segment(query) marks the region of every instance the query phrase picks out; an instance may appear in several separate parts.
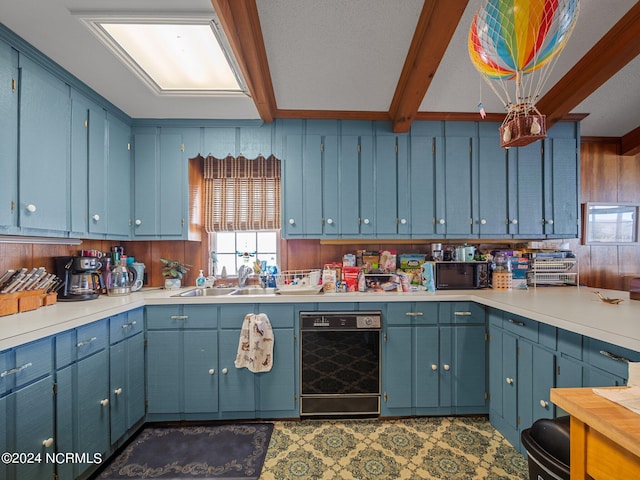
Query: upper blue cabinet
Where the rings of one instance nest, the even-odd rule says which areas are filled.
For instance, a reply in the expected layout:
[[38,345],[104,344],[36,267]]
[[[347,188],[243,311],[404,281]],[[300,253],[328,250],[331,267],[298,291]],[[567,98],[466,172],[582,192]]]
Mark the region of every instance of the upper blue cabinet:
[[237,125],[203,126],[202,146],[199,152],[204,158],[209,155],[220,158],[243,156],[249,159],[254,159],[261,155],[268,158],[273,152],[273,146],[274,126],[270,124],[255,125],[251,124],[244,125],[242,121],[238,121]]
[[5,43],[0,41],[0,113],[0,163],[0,232],[12,233],[17,225],[18,178],[18,52]]

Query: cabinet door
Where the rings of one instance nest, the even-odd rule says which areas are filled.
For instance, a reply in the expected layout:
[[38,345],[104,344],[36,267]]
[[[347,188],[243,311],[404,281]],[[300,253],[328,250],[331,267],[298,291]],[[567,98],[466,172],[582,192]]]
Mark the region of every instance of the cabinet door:
[[[74,435],[75,410],[74,405],[74,387],[73,382],[75,365],[71,365],[56,371],[56,381],[55,410],[56,428],[55,432],[56,446],[56,451],[61,452],[73,452],[79,450],[75,446],[76,439]],[[78,477],[78,464],[70,463],[62,463],[57,465],[58,478],[63,479]]]
[[295,348],[294,331],[291,327],[274,329],[274,343],[273,366],[271,371],[257,374],[259,394],[257,408],[265,417],[269,417],[270,412],[290,412],[291,416],[297,416],[297,398],[295,384]]
[[[5,452],[9,451],[8,449],[7,434],[7,421],[9,417],[7,407],[7,397],[1,397],[0,400],[0,452]],[[6,462],[0,462],[0,478],[9,478],[7,472],[8,468]]]
[[[41,380],[17,391],[11,395],[15,402],[15,439],[14,452],[40,454],[43,461],[39,462],[15,464],[16,472],[15,478],[24,479],[40,480],[46,478],[53,478],[54,463],[45,460],[46,453],[54,454],[54,414],[53,381],[51,377],[46,377]],[[49,441],[53,442],[47,447],[42,443]]]
[[255,411],[255,393],[254,374],[245,368],[237,369],[234,364],[237,352],[240,330],[220,330],[219,357],[220,378],[219,379],[220,399],[219,408],[222,415],[228,412],[251,412]]
[[340,197],[339,206],[339,232],[344,236],[352,236],[359,235],[360,231],[360,177],[359,173],[360,169],[360,163],[359,159],[360,153],[360,137],[353,135],[341,137],[340,151],[339,172],[340,181],[336,188],[336,195]]
[[15,227],[17,223],[16,209],[18,198],[18,58],[18,52],[4,42],[0,42],[0,85],[6,86],[0,90],[0,136],[0,227]]
[[[88,233],[89,184],[91,180],[88,173],[89,167],[89,160],[90,126],[90,102],[77,92],[72,89],[71,94],[71,150],[70,154],[71,168],[71,177],[70,230],[76,234]],[[105,190],[103,186],[97,196],[103,199]],[[106,185],[105,177],[101,175],[101,179]],[[104,130],[103,132],[103,153],[104,151]],[[101,164],[105,161],[103,157]]]
[[322,137],[319,135],[305,135],[303,142],[302,169],[302,176],[301,180],[302,188],[302,197],[304,233],[307,236],[311,236],[316,237],[322,235],[322,225],[323,221],[322,208],[322,147]]
[[239,154],[249,159],[254,159],[261,155],[267,158],[272,154],[272,126],[269,124],[264,124],[257,127],[249,127],[245,126],[238,129],[239,137]]
[[131,131],[129,126],[113,116],[109,115],[107,119],[108,123],[108,135],[107,204],[108,234],[112,237],[128,237],[130,229],[131,195],[131,178],[130,145]]
[[377,235],[390,235],[395,236],[397,232],[397,188],[398,184],[397,169],[398,163],[397,136],[379,135],[375,141],[376,145],[375,150],[375,209],[376,213],[375,220],[375,231]]
[[283,140],[283,154],[282,165],[284,169],[283,176],[283,187],[282,191],[283,197],[283,214],[282,221],[285,236],[300,236],[305,233],[303,213],[303,164],[302,160],[303,148],[303,139],[302,135],[286,135]]
[[110,425],[109,406],[109,371],[108,350],[103,350],[76,363],[77,373],[77,382],[76,386],[77,396],[76,401],[77,451],[104,454],[110,450],[109,429]]
[[412,350],[409,346],[413,345],[412,338],[413,327],[408,326],[402,327],[388,327],[384,337],[384,373],[383,380],[384,384],[383,407],[388,413],[392,409],[412,407],[413,370],[411,366],[414,360]]
[[519,339],[518,344],[517,379],[519,431],[531,426],[536,419],[543,418],[553,418],[553,407],[550,401],[550,390],[554,385],[554,354],[544,350],[538,346]]
[[[556,237],[577,237],[579,232],[578,217],[578,205],[579,169],[578,146],[575,138],[547,138],[545,142],[545,160],[544,167],[545,189],[544,212],[544,232],[547,236]],[[558,126],[568,128],[574,124]]]
[[[334,236],[340,234],[339,200],[344,190],[343,186],[339,179],[338,162],[338,138],[335,134],[322,137],[322,207],[323,216],[322,220],[324,236]],[[349,185],[350,181],[344,184]],[[351,208],[357,205],[352,204]]]
[[184,382],[183,386],[184,402],[183,413],[209,413],[218,411],[218,386],[219,382],[218,363],[218,332],[211,330],[190,330],[184,332],[184,359],[183,368]]
[[474,217],[474,232],[484,237],[491,236],[503,237],[508,235],[507,221],[508,185],[507,151],[500,146],[498,131],[499,123],[480,124],[480,135],[478,141],[478,176],[477,180],[478,194],[477,213]]
[[518,429],[517,407],[517,339],[509,334],[502,333],[502,373],[501,380],[503,385],[502,394],[503,416],[504,420],[514,429]]
[[176,331],[147,331],[147,393],[148,413],[153,414],[174,414],[180,412],[182,407],[181,400],[183,392],[182,377],[182,332]]
[[236,128],[232,127],[213,127],[211,128],[204,128],[204,142],[202,152],[203,156],[211,155],[219,159],[223,159],[230,155],[232,156],[236,156]]
[[509,233],[513,235],[538,237],[543,234],[542,224],[543,212],[543,187],[541,142],[535,142],[529,145],[510,149],[508,154],[509,160],[509,183],[511,187],[509,191],[509,207],[508,211]]
[[[489,327],[489,381],[490,401],[489,405],[491,417],[497,416],[499,418],[504,418],[503,389],[505,388],[503,378],[503,338],[502,331],[496,328],[490,322]],[[496,315],[495,311],[491,310],[489,315]]]
[[69,169],[70,147],[70,91],[67,85],[22,55],[20,61],[21,72],[19,130],[19,193],[20,197],[19,220],[20,227],[65,231],[69,230],[68,216],[70,199]]
[[[441,363],[452,384],[452,406],[456,407],[460,413],[464,413],[465,408],[479,409],[483,410],[486,404],[486,375],[485,348],[486,342],[484,325],[471,325],[467,326],[441,327],[441,343],[451,341],[451,364],[447,356],[444,348],[441,344]],[[447,363],[451,366],[449,371],[446,367]]]
[[376,231],[375,210],[375,181],[373,139],[372,135],[363,135],[360,139],[360,214],[359,223],[361,235],[366,237],[375,235]]
[[[447,384],[450,386],[450,379],[444,378],[450,372],[444,371],[444,364],[441,364],[441,356],[438,326],[421,326],[415,328],[415,359],[414,363],[415,373],[415,384],[416,392],[415,407],[436,407],[441,406],[442,399],[448,407],[450,403],[450,388],[448,394],[441,390],[441,388],[446,388]],[[442,397],[444,392],[445,399]]]
[[[442,155],[441,138],[420,136],[412,136],[410,151],[410,178],[408,183],[410,192],[411,204],[411,234],[416,235],[435,235],[435,197],[434,195],[436,155]],[[399,197],[405,195],[403,186],[399,184]]]
[[163,131],[160,135],[159,178],[160,176],[159,204],[160,229],[158,233],[163,236],[182,236],[185,230],[184,187],[185,174],[187,165],[184,160],[182,135],[174,133],[167,133]]
[[134,136],[134,220],[133,232],[134,236],[154,236],[158,229],[158,219],[156,215],[157,197],[159,179],[156,166],[157,148],[157,137],[155,131],[150,132],[137,132]]
[[95,106],[89,107],[88,151],[87,150],[88,166],[89,201],[88,214],[89,232],[97,234],[108,234],[108,203],[111,199],[109,197],[109,175],[107,161],[106,141],[107,126],[106,111]]

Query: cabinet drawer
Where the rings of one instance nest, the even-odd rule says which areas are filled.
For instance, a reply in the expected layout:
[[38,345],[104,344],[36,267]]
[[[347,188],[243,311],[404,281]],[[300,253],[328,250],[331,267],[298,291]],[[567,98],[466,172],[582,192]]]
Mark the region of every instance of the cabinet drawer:
[[538,343],[539,334],[538,332],[539,322],[528,318],[505,312],[504,315],[503,328],[508,331],[512,332],[517,335],[532,341],[533,342]]
[[104,349],[107,344],[108,326],[106,320],[102,320],[77,328],[77,333],[75,346],[76,348],[77,360],[84,358]]
[[273,328],[293,328],[295,320],[295,305],[291,304],[280,305],[274,304],[263,304],[258,306],[258,313],[263,313],[267,315]]
[[636,352],[619,346],[613,345],[603,341],[585,337],[585,361],[591,365],[617,376],[628,380],[628,361],[636,362],[640,361],[640,352]]
[[[9,350],[4,351],[0,352],[0,396],[1,396],[10,389],[13,384],[13,380],[5,373],[3,376],[2,373],[7,372],[14,367],[13,356],[13,351]],[[1,411],[0,415],[2,415]]]
[[183,305],[183,313],[187,318],[183,325],[185,329],[218,329],[218,307],[214,305]]
[[15,348],[15,362],[14,366],[15,386],[18,387],[28,383],[38,378],[51,373],[53,369],[53,357],[52,336]]
[[387,314],[383,321],[386,325],[410,325],[437,324],[438,320],[438,302],[420,302],[416,303],[389,303],[387,306]]
[[206,328],[215,330],[218,326],[218,307],[211,305],[184,305],[171,307],[151,306],[146,307],[147,330],[198,329]]
[[583,338],[580,334],[562,329],[558,329],[557,338],[557,346],[558,350],[562,355],[566,355],[575,359],[582,360],[583,346],[582,347]]
[[143,330],[143,320],[142,309],[139,309],[117,315],[110,318],[110,344],[114,344],[138,333]]
[[444,302],[440,304],[440,323],[454,323],[477,324],[485,324],[485,307],[473,302]]
[[183,328],[184,319],[181,313],[180,306],[176,305],[177,306],[149,306],[145,307],[146,311],[146,322],[148,330],[156,330],[179,329]]
[[220,326],[224,329],[241,329],[244,319],[247,314],[255,313],[254,306],[252,305],[225,305],[220,307]]
[[75,361],[75,350],[76,330],[69,330],[56,335],[55,340],[55,366],[56,370],[62,369]]

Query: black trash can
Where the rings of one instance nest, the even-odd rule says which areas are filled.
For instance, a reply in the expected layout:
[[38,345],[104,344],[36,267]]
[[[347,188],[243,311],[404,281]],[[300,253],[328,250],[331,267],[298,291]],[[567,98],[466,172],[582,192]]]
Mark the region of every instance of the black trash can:
[[564,416],[553,419],[539,419],[529,428],[522,431],[521,440],[528,454],[529,480],[570,480],[570,416]]

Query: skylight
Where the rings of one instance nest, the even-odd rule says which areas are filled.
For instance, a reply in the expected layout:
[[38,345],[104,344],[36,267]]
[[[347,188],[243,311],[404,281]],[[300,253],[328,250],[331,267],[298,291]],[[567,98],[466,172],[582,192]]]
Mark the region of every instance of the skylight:
[[157,18],[136,18],[117,16],[102,16],[97,18],[87,14],[78,13],[77,15],[120,60],[128,67],[146,84],[159,95],[211,95],[248,94],[247,90],[223,31],[210,14],[207,18],[179,18],[166,16]]

